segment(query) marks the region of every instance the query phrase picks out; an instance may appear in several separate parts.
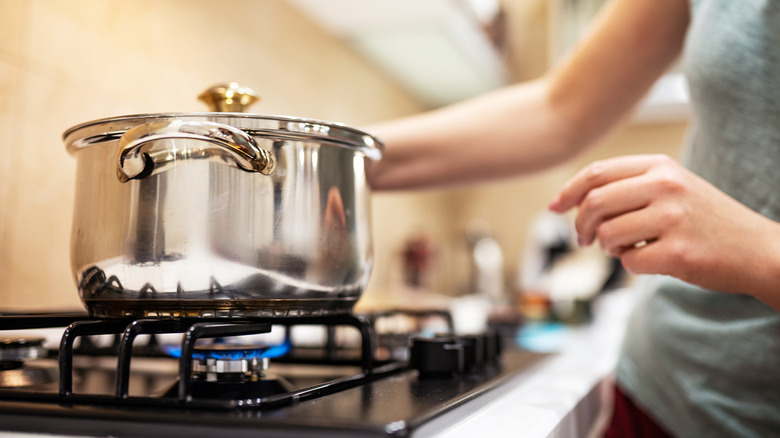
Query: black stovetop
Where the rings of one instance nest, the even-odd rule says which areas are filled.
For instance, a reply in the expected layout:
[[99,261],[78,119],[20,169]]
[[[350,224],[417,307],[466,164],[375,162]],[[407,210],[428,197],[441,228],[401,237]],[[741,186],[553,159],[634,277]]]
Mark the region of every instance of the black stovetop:
[[[313,318],[233,321],[183,320],[153,321],[113,320],[105,321],[59,315],[55,323],[47,322],[47,317],[0,317],[0,339],[4,330],[69,325],[58,350],[50,352],[48,358],[30,360],[14,372],[36,370],[50,378],[27,388],[0,388],[0,430],[71,435],[106,436],[256,436],[411,436],[445,414],[468,406],[476,400],[488,397],[497,388],[507,385],[546,356],[515,348],[512,337],[504,338],[502,353],[493,361],[467,371],[422,377],[405,358],[378,360],[372,352],[378,351],[377,337],[372,328],[373,318],[346,315],[337,317],[335,323]],[[170,358],[154,352],[155,347],[133,345],[134,337],[146,333],[184,333],[182,351],[187,351],[186,337],[193,332],[193,326],[201,327],[198,337],[229,336],[236,332],[235,325],[246,325],[257,331],[270,324],[294,325],[300,323],[330,327],[334,324],[352,326],[361,332],[360,342],[350,347],[334,347],[329,337],[325,347],[294,347],[287,355],[271,361],[268,373],[290,382],[294,388],[291,393],[258,396],[245,393],[215,400],[194,393],[191,382],[182,385],[182,375],[192,375],[192,360]],[[107,348],[73,348],[74,338],[95,333],[117,333],[117,343]]]

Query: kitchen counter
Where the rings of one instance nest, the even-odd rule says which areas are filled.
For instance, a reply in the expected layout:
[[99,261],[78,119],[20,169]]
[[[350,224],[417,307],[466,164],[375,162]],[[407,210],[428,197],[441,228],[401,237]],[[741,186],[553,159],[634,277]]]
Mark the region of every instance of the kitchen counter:
[[419,436],[434,436],[426,432],[427,427],[441,431],[436,436],[450,438],[486,436],[495,437],[505,436],[539,438],[558,438],[591,437],[609,416],[610,380],[616,364],[625,326],[634,296],[631,290],[621,289],[601,296],[594,306],[594,320],[588,325],[576,328],[567,328],[561,332],[559,351],[530,371],[517,376],[513,382],[483,396],[484,400],[474,400],[483,405],[474,413],[472,404],[469,409],[470,415],[456,409],[417,431]]

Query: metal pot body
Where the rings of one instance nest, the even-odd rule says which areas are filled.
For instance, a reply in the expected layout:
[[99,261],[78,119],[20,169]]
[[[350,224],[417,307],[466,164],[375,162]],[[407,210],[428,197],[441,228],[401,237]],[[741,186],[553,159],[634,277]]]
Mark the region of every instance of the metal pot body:
[[102,120],[74,127],[64,134],[67,147],[77,158],[76,194],[71,245],[72,270],[83,302],[93,316],[185,316],[189,317],[318,315],[349,312],[366,286],[371,268],[371,245],[369,193],[364,170],[364,157],[379,158],[382,146],[366,133],[337,124],[292,118],[220,113],[193,113],[133,116]]

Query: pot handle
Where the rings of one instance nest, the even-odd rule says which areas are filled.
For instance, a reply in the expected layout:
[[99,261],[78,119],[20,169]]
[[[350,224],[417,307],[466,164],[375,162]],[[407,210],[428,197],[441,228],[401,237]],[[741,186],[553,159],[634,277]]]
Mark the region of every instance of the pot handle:
[[[275,159],[272,153],[260,147],[253,137],[241,130],[231,126],[212,122],[174,120],[170,121],[152,122],[130,129],[119,139],[117,153],[117,176],[120,182],[126,182],[132,179],[140,179],[163,171],[177,160],[186,159],[208,159],[216,157],[225,161],[232,161],[238,168],[250,172],[258,172],[268,176],[275,169]],[[207,145],[197,148],[187,148],[155,147],[149,143],[168,139],[197,140]]]

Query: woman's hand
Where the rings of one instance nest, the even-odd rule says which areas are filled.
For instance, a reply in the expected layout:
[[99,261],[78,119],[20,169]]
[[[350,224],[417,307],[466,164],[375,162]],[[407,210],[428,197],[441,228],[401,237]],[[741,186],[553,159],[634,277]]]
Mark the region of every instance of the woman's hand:
[[668,157],[661,155],[644,155],[620,157],[592,163],[572,178],[549,206],[551,210],[560,213],[579,206],[576,225],[580,245],[588,245],[597,239],[605,252],[620,259],[629,272],[670,275],[705,288],[729,292],[751,294],[780,310],[780,299],[775,291],[780,283],[780,225],[746,207]]

